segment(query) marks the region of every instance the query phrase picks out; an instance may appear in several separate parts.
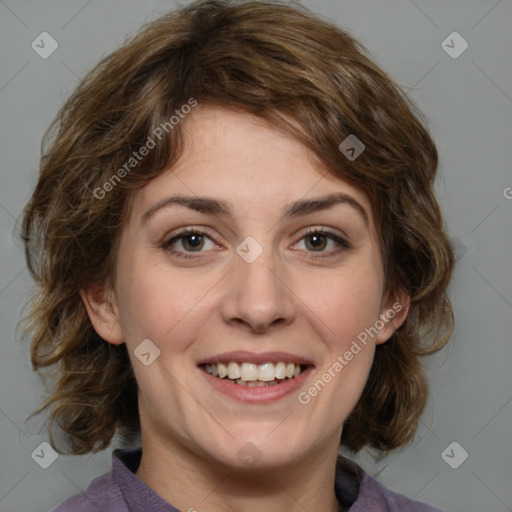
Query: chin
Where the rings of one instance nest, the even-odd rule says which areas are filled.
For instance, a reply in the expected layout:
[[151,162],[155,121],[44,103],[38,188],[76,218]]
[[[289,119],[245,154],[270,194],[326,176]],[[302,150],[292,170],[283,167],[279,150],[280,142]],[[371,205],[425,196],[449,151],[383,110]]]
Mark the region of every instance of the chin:
[[224,446],[221,452],[218,444],[215,451],[212,455],[222,464],[232,468],[252,470],[274,470],[295,463],[299,458],[305,454],[305,450],[304,443],[286,442],[284,438],[277,436],[273,439],[262,437],[260,432],[258,435],[250,435],[238,436],[231,440]]

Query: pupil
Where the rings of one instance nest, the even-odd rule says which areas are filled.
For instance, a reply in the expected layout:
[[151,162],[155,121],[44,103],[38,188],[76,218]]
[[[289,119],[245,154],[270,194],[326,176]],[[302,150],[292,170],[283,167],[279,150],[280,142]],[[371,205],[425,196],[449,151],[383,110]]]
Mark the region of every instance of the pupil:
[[313,248],[322,248],[325,244],[325,242],[324,235],[314,234],[310,236],[310,241]]
[[188,245],[194,248],[196,248],[200,246],[202,242],[202,236],[197,234],[191,234],[193,235],[188,235],[186,239]]

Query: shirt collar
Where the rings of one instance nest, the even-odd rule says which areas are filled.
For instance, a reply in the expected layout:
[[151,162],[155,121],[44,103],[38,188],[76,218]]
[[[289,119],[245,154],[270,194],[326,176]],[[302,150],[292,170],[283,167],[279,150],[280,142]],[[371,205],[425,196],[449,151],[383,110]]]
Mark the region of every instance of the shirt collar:
[[[154,512],[180,512],[138,478],[135,474],[140,464],[142,453],[141,447],[131,449],[115,449],[112,455],[113,479],[120,489],[131,510],[144,510]],[[347,509],[355,503],[359,495],[364,473],[358,465],[342,456],[338,456],[336,464],[335,493],[340,504]]]
[[129,510],[138,511],[165,512],[181,512],[171,505],[157,493],[138,478],[135,474],[139,466],[142,454],[142,448],[136,448],[134,449],[115,449],[112,455],[112,466],[113,480],[120,488],[125,500],[129,506]]

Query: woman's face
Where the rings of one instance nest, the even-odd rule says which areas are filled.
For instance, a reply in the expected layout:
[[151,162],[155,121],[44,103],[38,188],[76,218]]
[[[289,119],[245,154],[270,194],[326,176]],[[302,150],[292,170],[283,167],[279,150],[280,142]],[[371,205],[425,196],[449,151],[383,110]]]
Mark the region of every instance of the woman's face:
[[[294,463],[323,448],[337,451],[342,425],[360,397],[371,366],[375,345],[388,339],[400,315],[385,323],[379,316],[388,313],[392,304],[383,302],[383,269],[369,199],[363,192],[322,170],[305,147],[248,114],[199,106],[186,121],[186,148],[180,161],[138,192],[120,243],[111,322],[103,322],[89,309],[95,328],[110,343],[126,342],[139,386],[139,403],[144,441],[181,448],[201,458],[240,468],[257,459],[260,468]],[[227,380],[214,374],[228,370]]]

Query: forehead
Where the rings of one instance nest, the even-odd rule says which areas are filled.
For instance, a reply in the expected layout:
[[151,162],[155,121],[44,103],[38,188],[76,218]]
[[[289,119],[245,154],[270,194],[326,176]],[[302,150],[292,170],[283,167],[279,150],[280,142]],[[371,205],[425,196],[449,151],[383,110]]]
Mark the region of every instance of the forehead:
[[184,124],[184,150],[178,162],[158,176],[136,194],[135,205],[138,213],[162,201],[171,194],[217,198],[231,206],[230,213],[250,217],[283,213],[285,207],[295,201],[318,198],[339,193],[351,198],[367,212],[367,220],[373,228],[372,210],[369,198],[363,191],[341,178],[330,173],[315,155],[298,140],[272,126],[262,118],[246,113],[213,106],[198,106]]

